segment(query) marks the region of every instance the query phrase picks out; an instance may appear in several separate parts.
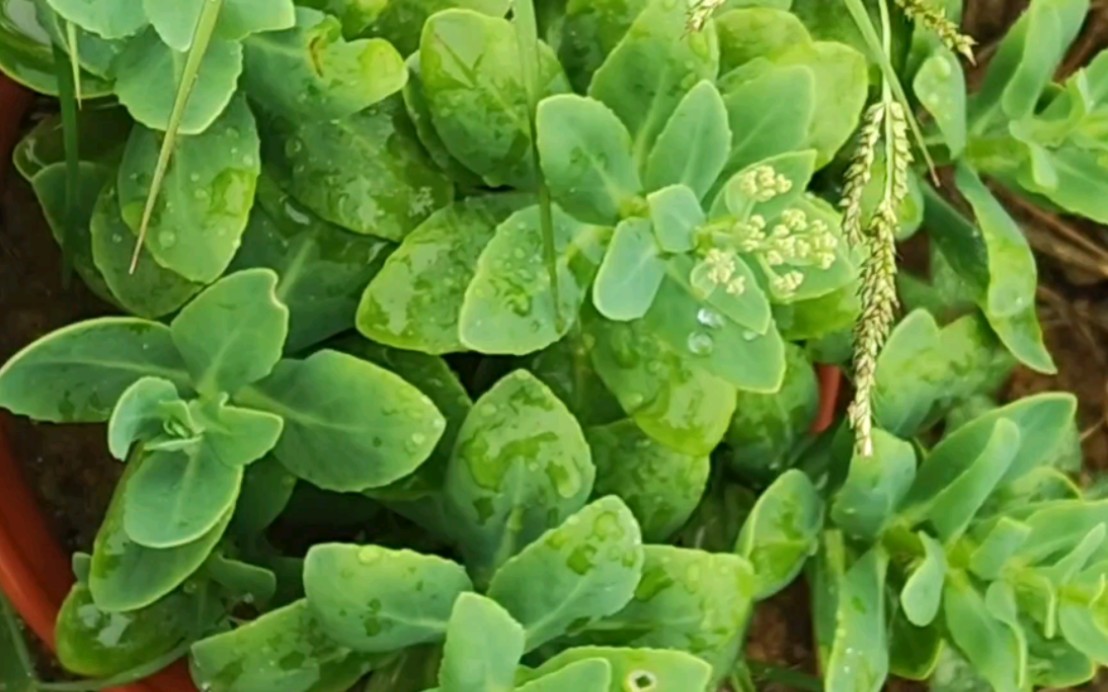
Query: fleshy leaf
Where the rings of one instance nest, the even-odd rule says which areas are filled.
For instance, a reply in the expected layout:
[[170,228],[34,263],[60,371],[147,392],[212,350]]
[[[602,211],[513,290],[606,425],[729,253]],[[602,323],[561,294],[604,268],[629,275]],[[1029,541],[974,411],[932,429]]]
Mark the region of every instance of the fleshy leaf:
[[285,346],[286,353],[295,353],[349,329],[366,285],[379,271],[393,244],[378,238],[351,233],[323,220],[294,200],[267,176],[259,177],[257,199],[239,249],[229,271],[263,267],[275,270],[279,276],[275,295],[289,310],[289,331]]
[[592,490],[595,474],[590,452],[577,421],[545,385],[522,369],[505,377],[479,399],[462,426],[446,474],[444,489],[449,509],[460,524],[458,528],[464,538],[461,547],[467,565],[479,581],[485,581],[499,565],[582,507]]
[[474,593],[462,593],[454,603],[446,631],[446,641],[439,676],[441,688],[447,692],[456,691],[509,692],[514,689],[515,673],[524,650],[524,630],[504,608],[491,599]]
[[616,397],[623,409],[645,433],[665,446],[689,455],[705,455],[712,451],[723,438],[735,409],[735,388],[726,381],[698,368],[680,352],[671,349],[641,321],[617,324],[586,310],[585,329],[592,362],[600,378]]
[[439,172],[421,146],[409,123],[399,98],[394,96],[346,118],[330,121],[282,118],[272,114],[260,119],[266,136],[263,142],[268,171],[281,187],[323,219],[349,230],[392,240],[400,240],[437,210],[453,200],[453,186],[449,178]]
[[756,580],[755,597],[761,600],[770,596],[787,586],[800,572],[809,556],[815,551],[819,533],[823,523],[823,503],[812,483],[803,472],[790,470],[780,476],[759,498],[742,528],[734,550],[753,564]]
[[733,139],[727,164],[724,170],[726,174],[776,155],[804,148],[814,115],[815,77],[811,69],[801,66],[775,68],[755,79],[724,91],[723,95]]
[[678,184],[661,188],[651,193],[647,198],[653,230],[659,246],[664,252],[675,253],[691,252],[695,244],[694,231],[706,221],[706,216],[694,191],[686,185]]
[[145,247],[140,251],[139,260],[134,272],[129,271],[136,237],[120,215],[119,199],[115,183],[110,183],[105,187],[97,200],[90,224],[92,260],[115,301],[128,312],[151,319],[161,317],[177,310],[203,288],[202,284],[193,282],[159,264]]
[[609,54],[594,76],[589,86],[588,95],[608,105],[631,132],[633,159],[640,169],[645,165],[652,148],[672,115],[689,89],[702,80],[715,80],[719,65],[719,49],[715,31],[688,31],[688,8],[682,3],[665,0],[649,0],[645,8],[637,17],[621,41]]
[[371,668],[373,660],[365,655],[355,653],[331,639],[313,615],[305,600],[298,600],[287,606],[270,612],[233,630],[220,633],[198,641],[191,648],[193,678],[199,686],[226,692],[246,692],[250,690],[279,690],[344,689],[354,684]]
[[[642,539],[635,519],[624,503],[614,496],[608,496],[589,505],[570,517],[560,526],[548,531],[497,570],[489,584],[488,595],[502,605],[523,625],[526,635],[526,650],[532,650],[568,631],[617,612],[629,601],[642,574],[643,556]],[[533,586],[541,581],[545,588],[536,591]]]
[[568,94],[549,97],[539,104],[536,117],[537,146],[545,180],[555,201],[569,214],[582,221],[604,225],[613,224],[620,218],[621,210],[627,207],[643,189],[631,153],[631,138],[623,124],[610,109],[600,102],[589,98]]
[[966,80],[963,68],[953,53],[944,47],[938,49],[927,58],[916,73],[913,84],[913,90],[916,96],[935,120],[952,157],[959,157],[964,150],[967,142]]
[[593,285],[593,303],[601,314],[607,318],[618,321],[630,321],[643,317],[650,308],[662,284],[666,269],[666,263],[655,240],[650,220],[633,217],[620,222],[616,228]]
[[[219,277],[232,261],[247,223],[260,170],[259,139],[253,116],[244,98],[235,98],[221,116],[201,135],[179,138],[150,222],[145,248],[159,263],[192,281],[208,283]],[[162,134],[143,127],[134,127],[120,166],[118,181],[119,203],[123,218],[132,230],[139,230],[162,144]],[[133,247],[133,239],[125,238],[124,243]]]
[[129,462],[123,478],[116,489],[104,520],[95,539],[89,575],[89,585],[95,604],[104,612],[127,612],[148,606],[171,592],[184,582],[202,565],[221,538],[231,518],[231,510],[226,512],[209,531],[190,543],[167,549],[154,549],[141,546],[130,539],[125,530],[125,508],[131,480],[148,464],[160,461],[151,454],[141,454]]
[[466,290],[473,278],[480,253],[494,236],[497,226],[527,201],[525,196],[511,194],[470,197],[436,212],[407,236],[366,289],[357,312],[357,326],[360,332],[382,344],[434,354],[448,353],[465,350],[459,338],[459,317]]
[[51,7],[63,18],[74,23],[87,30],[105,38],[123,38],[135,34],[149,22],[141,8],[137,8],[135,0],[46,0]]
[[142,465],[130,478],[123,494],[123,526],[128,538],[140,546],[157,549],[170,549],[180,547],[201,539],[229,516],[239,493],[243,471],[241,467],[229,467],[203,449],[194,448],[187,451],[153,451],[145,455]]
[[726,165],[732,139],[727,109],[717,88],[710,81],[701,81],[684,96],[655,142],[648,159],[645,172],[646,189],[657,190],[666,186],[678,184],[687,186],[701,199],[707,194]]
[[[152,28],[128,42],[114,64],[116,96],[138,122],[154,130],[165,131],[169,124],[178,86],[183,77],[187,53],[176,51],[164,44]],[[242,48],[239,43],[213,39],[204,55],[178,130],[181,135],[198,134],[205,131],[227,107],[235,93],[243,62]]]
[[750,564],[737,555],[648,544],[645,548],[645,559],[642,577],[630,602],[620,611],[604,619],[592,630],[587,630],[582,635],[585,640],[632,647],[653,647],[685,651],[713,664],[716,679],[727,675],[734,663],[753,607],[755,579]]
[[554,296],[549,274],[545,265],[539,206],[532,206],[515,213],[498,226],[496,233],[481,254],[473,280],[467,289],[460,317],[460,337],[463,344],[482,353],[522,355],[546,347],[565,335],[574,322],[601,258],[608,229],[582,224],[557,207],[553,206],[553,226],[558,269],[558,296]]
[[136,381],[121,395],[112,412],[108,427],[108,449],[117,460],[125,461],[133,443],[137,441],[147,441],[164,431],[165,418],[160,405],[164,403],[181,400],[177,387],[170,381],[155,377],[146,377]]
[[174,343],[179,350],[192,376],[196,390],[204,394],[231,393],[268,375],[280,358],[288,327],[288,309],[276,297],[277,274],[267,269],[251,269],[229,275],[207,289],[180,311],[170,325]]
[[189,379],[183,362],[172,341],[169,328],[161,324],[140,319],[110,317],[77,323],[47,335],[23,349],[0,368],[0,405],[13,413],[42,421],[76,423],[105,422],[119,398],[135,381],[147,376],[161,377],[188,388]]
[[695,509],[705,491],[710,470],[708,455],[687,455],[664,446],[646,436],[632,420],[624,420],[607,426],[588,429],[586,433],[596,470],[595,496],[616,495],[625,501],[640,525],[644,540],[651,542],[662,542],[683,525]]
[[371,545],[322,544],[309,549],[304,568],[304,583],[309,608],[327,636],[342,644],[366,653],[381,653],[443,638],[455,599],[461,594],[473,588],[461,565],[435,556],[423,555],[407,550],[393,550]]
[[884,688],[888,672],[888,653],[886,635],[884,588],[888,557],[880,548],[874,548],[859,558],[845,573],[837,592],[836,633],[829,657],[824,666],[827,688],[837,690],[855,690],[859,692],[878,692]]
[[[536,169],[533,155],[529,104],[515,30],[509,21],[468,10],[446,10],[435,14],[424,25],[419,54],[424,93],[436,129],[450,153],[492,186],[509,185],[527,190],[535,185]],[[546,95],[568,91],[568,86],[553,52],[544,44],[539,45],[539,94]]]
[[916,454],[912,445],[880,429],[874,429],[873,434],[874,449],[871,455],[854,454],[846,481],[836,493],[831,512],[835,525],[846,533],[870,541],[877,540],[890,521],[894,519],[898,507],[911,486],[916,474]]
[[664,649],[626,648],[591,646],[582,646],[566,650],[549,659],[527,677],[532,679],[554,674],[582,661],[602,659],[611,665],[611,685],[608,692],[621,692],[627,690],[707,690],[712,674],[711,665],[689,653]]
[[270,376],[238,394],[237,403],[278,414],[285,420],[284,431],[272,453],[294,474],[322,488],[337,491],[357,491],[383,486],[411,473],[427,459],[446,427],[443,417],[425,395],[393,373],[356,357],[324,349],[303,360],[281,360]]
[[347,42],[343,39],[341,23],[337,18],[305,7],[296,10],[296,27],[282,31],[256,34],[245,41],[243,84],[252,97],[287,118],[329,120],[348,117],[401,90],[405,85],[408,74],[403,58],[390,43],[382,39],[365,39]]
[[916,627],[925,627],[933,621],[940,609],[945,574],[947,570],[946,557],[941,544],[925,532],[921,531],[916,533],[925,549],[925,557],[915,568],[905,583],[900,595],[900,602],[907,619]]

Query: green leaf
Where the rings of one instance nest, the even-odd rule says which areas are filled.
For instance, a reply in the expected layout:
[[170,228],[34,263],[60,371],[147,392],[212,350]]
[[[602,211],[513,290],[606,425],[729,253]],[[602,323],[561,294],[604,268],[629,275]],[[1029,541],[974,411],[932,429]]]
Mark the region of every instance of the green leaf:
[[408,71],[403,58],[389,42],[381,39],[369,39],[347,42],[343,39],[341,22],[335,17],[306,8],[296,10],[296,27],[282,31],[256,34],[245,41],[243,85],[252,98],[289,119],[333,120],[348,117],[401,90],[407,81]]
[[837,597],[835,638],[829,656],[823,667],[826,672],[826,686],[832,690],[851,690],[877,692],[884,689],[888,671],[888,654],[886,632],[884,591],[888,557],[881,548],[874,548],[863,555],[847,570],[839,585]]
[[277,585],[276,574],[272,570],[229,558],[219,553],[214,553],[205,565],[205,572],[218,588],[221,595],[233,603],[260,604],[263,608],[273,599]]
[[199,606],[197,597],[178,590],[145,608],[126,613],[111,613],[100,610],[93,600],[87,585],[78,583],[73,586],[61,606],[56,622],[57,652],[59,661],[69,671],[88,677],[112,677],[164,656],[189,637]]
[[700,200],[708,193],[726,164],[732,139],[726,106],[717,88],[709,81],[702,81],[690,90],[678,105],[654,144],[646,164],[645,181],[647,190],[657,190],[670,185],[683,185],[689,187]]
[[756,580],[755,597],[762,600],[785,588],[800,572],[809,556],[814,553],[823,521],[823,503],[812,483],[803,472],[790,470],[780,476],[760,497],[745,522],[735,545],[735,552],[749,560],[754,568]]
[[869,93],[869,82],[866,56],[857,49],[839,42],[818,41],[810,44],[800,44],[774,59],[775,65],[808,67],[814,76],[813,113],[806,144],[818,150],[817,167],[821,168],[831,162],[855,132]]
[[596,72],[589,86],[588,95],[608,105],[631,133],[633,158],[638,168],[643,168],[656,141],[689,89],[702,80],[715,80],[719,64],[719,49],[715,31],[688,31],[687,7],[681,3],[664,0],[648,0],[645,9],[638,15],[624,37],[610,53]]
[[616,495],[625,501],[640,525],[644,540],[651,542],[664,542],[683,525],[695,509],[705,491],[711,464],[707,455],[688,455],[665,447],[650,438],[631,420],[624,420],[602,427],[590,428],[586,432],[596,470],[596,480],[593,492],[595,496]]
[[497,226],[526,202],[527,196],[510,194],[471,197],[436,212],[407,236],[366,289],[358,309],[356,323],[360,332],[374,340],[387,345],[434,354],[450,353],[464,350],[459,334],[459,317],[467,288],[473,279],[480,254],[494,236]]
[[1034,258],[1027,240],[1017,225],[976,174],[967,165],[958,167],[956,179],[957,185],[973,208],[978,219],[989,260],[989,280],[986,309],[989,313],[1002,317],[1011,317],[1034,303],[1037,274]]
[[170,381],[156,377],[145,377],[136,381],[121,395],[112,412],[108,427],[108,447],[111,454],[120,461],[126,461],[132,445],[135,441],[150,441],[165,430],[166,417],[163,411],[162,404],[181,400],[176,386]]
[[786,370],[782,386],[776,393],[770,394],[745,391],[738,391],[734,415],[727,432],[726,441],[733,451],[728,464],[742,477],[769,483],[788,462],[791,454],[806,436],[816,414],[819,402],[819,388],[813,364],[802,349],[792,344],[785,344]]
[[[236,98],[219,118],[201,135],[179,139],[151,218],[145,247],[158,263],[193,281],[208,283],[219,277],[231,262],[246,226],[260,169],[258,136],[253,117],[244,99]],[[123,218],[132,230],[139,230],[162,144],[162,134],[137,126],[132,132],[119,171],[118,183],[119,203]]]
[[831,512],[832,521],[846,533],[870,541],[876,541],[894,517],[900,504],[912,485],[916,472],[916,455],[913,445],[878,428],[873,431],[874,450],[870,456],[854,454],[846,481],[835,494]]
[[664,546],[645,546],[645,560],[641,579],[630,602],[621,611],[602,620],[582,635],[587,641],[633,647],[674,649],[690,653],[712,664],[716,680],[729,673],[741,646],[744,632],[753,608],[755,579],[750,563],[736,555]]
[[134,34],[149,23],[146,14],[140,9],[135,7],[135,0],[46,0],[50,7],[66,20],[72,22],[89,31],[106,38],[124,38]]
[[[979,435],[958,438],[957,433],[937,445],[921,467],[916,481],[906,499],[904,513],[912,517],[926,517],[934,528],[939,539],[948,544],[960,537],[1013,463],[1022,439],[1018,425],[1010,420],[1002,418],[994,422],[987,439]],[[941,486],[935,485],[941,476],[947,481]],[[956,470],[962,465],[961,474]]]
[[460,316],[460,339],[463,344],[482,353],[521,355],[542,349],[564,336],[575,320],[601,258],[608,231],[603,228],[582,223],[571,217],[557,206],[553,206],[553,226],[558,268],[557,305],[544,260],[540,207],[536,205],[516,212],[498,226],[495,235],[482,252],[472,281],[467,289]]
[[429,18],[442,11],[452,8],[461,8],[499,18],[504,16],[510,7],[510,0],[389,0],[371,30],[375,34],[390,40],[402,54],[409,55],[418,50],[421,32]]
[[[721,59],[721,74],[726,75],[734,69],[757,59],[772,59],[798,45],[805,46],[812,44],[811,36],[801,20],[795,15],[785,10],[771,7],[739,7],[716,16],[715,22],[719,36]],[[746,4],[765,4],[755,2]]]
[[257,197],[242,243],[231,264],[230,271],[265,267],[276,271],[279,277],[275,296],[289,309],[289,328],[285,346],[286,353],[295,353],[349,329],[354,320],[359,300],[367,284],[378,272],[393,244],[377,238],[350,233],[319,218],[277,187],[268,175],[259,177]]
[[182,584],[202,565],[221,538],[231,518],[230,510],[217,520],[212,528],[194,541],[172,548],[158,549],[141,546],[128,537],[125,527],[127,498],[131,494],[133,479],[149,464],[159,464],[161,454],[142,453],[129,461],[123,478],[116,489],[104,520],[94,542],[89,577],[89,586],[94,602],[100,610],[111,613],[133,611],[150,605],[168,594]]
[[200,18],[205,0],[178,0],[169,4],[158,0],[141,0],[141,9],[136,13],[140,16],[144,13],[149,22],[153,26],[162,42],[175,51],[182,52],[188,51],[192,47],[194,33]]
[[[1005,254],[998,257],[990,256],[982,233],[939,197],[938,193],[926,186],[925,193],[928,234],[954,272],[964,283],[966,289],[974,301],[981,306],[990,325],[1004,344],[1020,361],[1039,372],[1052,373],[1056,370],[1053,360],[1043,344],[1042,333],[1035,310],[1033,296],[1020,311],[1008,316],[999,315],[986,308],[993,273],[1012,273],[1011,265],[1006,268]],[[990,221],[1000,224],[1002,238],[1011,233],[1011,218],[990,215]],[[986,213],[994,211],[995,198],[983,198]],[[993,266],[994,261],[999,262],[998,266]],[[997,229],[990,228],[990,233]]]
[[353,356],[322,349],[304,360],[282,360],[269,377],[238,394],[237,403],[278,414],[285,420],[284,431],[273,452],[280,462],[294,474],[324,489],[343,492],[383,486],[411,473],[428,457],[445,429],[445,421],[430,399],[395,374]]
[[1000,577],[1003,567],[1027,540],[1031,533],[1031,527],[1024,523],[1001,516],[970,556],[969,569],[976,575],[984,579],[996,579]]
[[1044,157],[1057,180],[1051,185],[1041,184],[1021,170],[1019,181],[1027,190],[1039,193],[1065,210],[1094,220],[1100,223],[1108,222],[1108,206],[1104,201],[1105,187],[1103,181],[1089,175],[1101,168],[1100,153],[1070,145],[1058,149],[1045,151]]
[[1076,402],[1069,394],[1045,393],[1024,398],[1001,408],[994,409],[959,428],[934,447],[919,471],[916,483],[909,498],[909,503],[913,504],[934,495],[947,487],[974,462],[993,434],[995,423],[1005,418],[1018,426],[1020,445],[1003,480],[1005,483],[1017,480],[1049,458],[1049,453],[1057,447],[1075,413]]
[[619,321],[629,321],[641,318],[648,312],[664,280],[666,263],[655,240],[651,222],[647,219],[633,217],[620,222],[616,228],[593,285],[593,303],[601,314],[608,319]]
[[539,104],[536,116],[536,141],[545,181],[555,201],[569,214],[582,221],[604,225],[617,223],[623,209],[628,208],[643,189],[631,154],[631,138],[627,130],[614,113],[600,101],[580,96],[567,94],[548,97]]
[[947,48],[941,47],[929,56],[920,67],[913,81],[913,92],[934,119],[944,139],[951,157],[958,158],[965,149],[967,141],[967,126],[966,83],[964,71],[958,58]]
[[1012,630],[990,613],[984,600],[964,574],[952,571],[948,577],[943,595],[943,610],[947,630],[953,643],[968,660],[975,671],[984,678],[999,692],[1013,692],[1023,688],[1022,679],[1027,670],[1020,664],[1027,654],[1020,651],[1021,643]]
[[409,123],[399,98],[394,96],[349,117],[332,121],[321,121],[299,118],[291,120],[271,115],[262,119],[267,170],[281,187],[323,219],[354,232],[374,235],[391,240],[400,240],[437,210],[453,200],[453,184],[434,165],[422,148]]
[[472,590],[472,584],[460,565],[436,556],[423,555],[407,550],[393,550],[371,545],[322,544],[313,546],[308,552],[304,568],[304,583],[309,608],[329,637],[358,651],[380,653],[441,639],[444,635],[454,602],[461,593]]
[[940,329],[933,316],[924,310],[915,310],[906,316],[893,330],[878,357],[876,373],[877,388],[874,397],[874,414],[877,425],[895,435],[907,438],[914,434],[925,421],[941,391],[942,383],[934,380],[924,364],[940,350]]
[[[643,552],[638,525],[627,506],[615,496],[608,496],[589,505],[570,517],[561,525],[548,531],[497,570],[489,584],[488,595],[506,608],[523,627],[526,634],[526,650],[530,651],[561,635],[619,611],[630,599],[642,574]],[[541,581],[545,588],[536,591],[533,586]]]
[[[424,27],[420,47],[420,73],[434,125],[449,152],[493,187],[505,185],[529,190],[535,186],[536,167],[533,156],[529,102],[525,85],[519,46],[511,23],[499,17],[490,17],[471,10],[446,10],[432,15]],[[568,86],[553,52],[543,44],[539,44],[539,94],[546,95],[568,91]]]
[[482,582],[503,562],[582,507],[592,490],[595,473],[587,443],[577,421],[546,386],[522,369],[503,378],[477,401],[461,428],[447,469],[444,490],[450,513],[455,516],[462,539],[461,549],[468,567]]
[[1032,3],[1029,9],[1009,30],[991,61],[983,85],[972,100],[972,121],[975,129],[983,129],[1002,112],[1009,120],[1018,120],[1033,113],[1043,90],[1052,82],[1055,72],[1080,30],[1089,11],[1089,0],[1039,0]]
[[222,521],[224,527],[239,493],[243,472],[243,468],[227,466],[202,449],[186,451],[153,451],[146,454],[142,466],[130,478],[123,496],[123,528],[130,540],[145,548],[170,549],[184,546],[200,539]]
[[[128,43],[114,63],[116,96],[138,122],[150,129],[164,131],[168,128],[178,86],[183,78],[187,54],[175,51],[164,44],[151,28]],[[241,44],[214,39],[203,56],[194,88],[189,96],[178,131],[183,135],[194,135],[204,132],[228,106],[235,93],[243,62]]]
[[1070,601],[1064,598],[1058,610],[1058,623],[1062,635],[1069,645],[1099,665],[1104,665],[1104,661],[1108,661],[1108,632],[1103,623],[1103,616],[1097,611],[1103,606]]
[[925,532],[921,531],[916,534],[924,547],[925,553],[923,560],[915,567],[905,583],[900,595],[900,603],[909,622],[918,627],[925,627],[933,622],[940,609],[945,575],[947,570],[947,563],[945,554],[941,544]]
[[279,360],[288,328],[288,309],[276,297],[277,274],[267,269],[252,269],[231,274],[205,290],[179,312],[170,325],[173,339],[192,376],[196,390],[204,394],[231,393],[268,375]]
[[232,468],[246,466],[260,459],[276,445],[283,429],[283,420],[274,414],[227,405],[227,395],[221,395],[217,398],[203,398],[190,402],[189,409],[191,416],[202,432],[201,441],[201,453],[210,455],[223,464]]
[[[100,195],[112,172],[106,167],[82,161],[78,162],[78,184],[72,212],[67,202],[67,184],[68,172],[66,162],[49,163],[37,171],[30,179],[44,217],[48,223],[54,239],[63,250],[82,281],[99,297],[110,302],[112,298],[104,279],[94,262],[95,258],[91,225]],[[28,163],[29,167],[38,163]]]
[[487,597],[472,593],[461,593],[455,602],[447,625],[445,650],[438,676],[442,692],[509,692],[514,689],[515,673],[524,650],[524,630],[503,607]]
[[938,621],[925,628],[918,628],[907,621],[902,611],[898,611],[893,617],[889,639],[889,668],[892,675],[911,680],[932,680],[932,690],[937,690],[934,681],[938,679],[937,667],[942,654],[947,650]]
[[[721,199],[725,204],[727,210],[739,220],[748,220],[756,214],[762,216],[767,223],[776,220],[786,208],[802,199],[815,171],[816,153],[813,149],[773,155],[748,165],[731,175],[722,188],[722,194],[716,197],[711,212],[712,217],[721,216],[726,212],[720,206]],[[767,167],[776,175],[774,195],[763,201],[755,195],[751,195],[748,186],[752,179],[763,173]]]
[[671,348],[680,352],[693,364],[743,390],[768,393],[777,391],[782,386],[785,370],[784,343],[771,321],[768,301],[751,277],[747,278],[745,289],[738,297],[717,289],[707,301],[701,299],[698,290],[689,282],[695,266],[689,256],[675,256],[667,263],[666,276],[652,306],[643,319],[645,326],[666,341]]
[[147,376],[162,377],[187,388],[188,375],[170,336],[170,330],[161,324],[140,319],[110,317],[76,323],[41,338],[12,357],[0,370],[0,405],[13,413],[42,421],[65,423],[106,422],[118,398],[136,381]]
[[106,283],[114,300],[129,312],[147,318],[161,317],[175,311],[201,290],[202,286],[160,265],[145,247],[141,251],[134,273],[130,271],[135,236],[120,214],[119,200],[116,185],[112,183],[105,187],[97,199],[90,223],[92,261],[98,271],[97,277]]
[[[638,649],[594,646],[587,646],[568,649],[549,659],[528,677],[532,680],[554,674],[580,662],[600,659],[610,664],[611,670],[610,692],[658,690],[703,690],[708,688],[712,673],[711,666],[703,660],[684,652],[662,649]],[[592,692],[593,688],[585,688]]]
[[565,4],[560,33],[556,42],[559,60],[564,66],[575,91],[582,93],[586,91],[595,72],[624,37],[636,17],[647,4],[648,0],[568,0]]
[[815,109],[815,75],[811,69],[801,66],[775,68],[756,78],[724,91],[723,95],[733,137],[725,173],[737,171],[746,166],[780,154],[805,148]]
[[208,637],[194,644],[191,651],[192,675],[198,686],[206,687],[214,692],[249,692],[253,690],[279,690],[283,692],[307,692],[331,689],[344,689],[352,685],[372,667],[373,659],[353,652],[333,641],[313,615],[305,600],[299,600],[285,607],[270,612],[233,630]]
[[735,389],[727,382],[696,367],[680,352],[671,349],[641,321],[621,323],[606,320],[586,310],[584,326],[592,362],[600,378],[617,398],[622,408],[647,435],[669,448],[693,456],[707,455],[722,440],[735,409]]
[[563,690],[574,690],[582,692],[608,692],[612,683],[612,666],[608,661],[600,658],[592,658],[574,662],[515,688],[519,692],[559,692]]
[[686,185],[679,184],[664,187],[653,192],[647,197],[653,231],[657,242],[662,251],[670,253],[684,253],[693,250],[695,243],[694,233],[706,220],[706,216],[694,191]]
[[296,8],[292,0],[224,0],[215,32],[216,36],[233,41],[240,41],[255,33],[278,31],[293,27],[296,22]]

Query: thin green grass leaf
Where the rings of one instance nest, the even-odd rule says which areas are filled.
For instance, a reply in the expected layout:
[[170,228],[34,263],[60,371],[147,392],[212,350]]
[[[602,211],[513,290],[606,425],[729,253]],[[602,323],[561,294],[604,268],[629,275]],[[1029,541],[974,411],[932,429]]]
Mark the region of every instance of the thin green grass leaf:
[[551,196],[542,173],[537,142],[536,114],[539,97],[539,38],[533,0],[515,0],[513,23],[516,30],[523,75],[529,103],[528,115],[532,147],[532,154],[538,182],[538,197],[540,212],[540,225],[543,237],[543,255],[552,290],[555,320],[559,333],[565,329],[565,317],[561,312],[561,307],[557,298],[559,294],[558,263],[555,239]]
[[178,132],[191,94],[196,82],[202,61],[215,31],[224,0],[207,0],[200,15],[183,71],[168,125],[153,175],[138,234],[138,239],[133,253],[129,271],[133,274],[136,269],[146,237],[157,200],[175,148]]
[[66,39],[67,47],[74,85],[76,103],[78,108],[81,108],[83,99],[81,89],[81,70],[78,45],[75,25],[71,22],[65,22],[66,30]]
[[62,277],[63,287],[68,288],[73,271],[72,248],[80,218],[80,211],[78,207],[79,175],[79,133],[77,121],[78,98],[77,93],[79,74],[70,71],[65,53],[61,48],[55,45],[53,51],[63,130],[63,143],[66,167],[65,182],[65,211],[62,231],[60,235],[60,244],[63,258]]

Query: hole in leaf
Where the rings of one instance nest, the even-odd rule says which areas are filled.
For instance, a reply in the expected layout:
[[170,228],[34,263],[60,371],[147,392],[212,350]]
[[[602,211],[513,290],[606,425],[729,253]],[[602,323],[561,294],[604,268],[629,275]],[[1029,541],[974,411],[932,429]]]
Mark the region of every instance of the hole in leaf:
[[627,678],[629,685],[629,689],[633,692],[648,692],[654,689],[657,683],[656,677],[652,672],[639,670],[630,672]]

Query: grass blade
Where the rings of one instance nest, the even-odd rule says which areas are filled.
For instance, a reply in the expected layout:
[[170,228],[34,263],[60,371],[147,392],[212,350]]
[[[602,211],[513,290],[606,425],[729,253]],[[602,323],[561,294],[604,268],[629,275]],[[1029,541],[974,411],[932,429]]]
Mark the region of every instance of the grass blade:
[[71,22],[65,22],[67,47],[74,85],[75,97],[78,109],[82,106],[81,78],[80,74],[81,70],[78,45],[75,25]]
[[223,0],[206,0],[195,30],[192,44],[187,57],[165,135],[152,178],[151,187],[147,198],[129,271],[133,273],[136,269],[147,234],[154,209],[176,145],[177,135],[188,101],[196,82],[201,64],[214,32],[223,4]]
[[72,247],[80,217],[77,201],[79,181],[79,133],[77,123],[77,82],[74,73],[69,68],[69,61],[64,51],[55,45],[53,49],[63,132],[63,143],[66,167],[65,182],[65,211],[62,231],[60,235],[63,262],[62,275],[63,287],[68,287],[72,276]]

